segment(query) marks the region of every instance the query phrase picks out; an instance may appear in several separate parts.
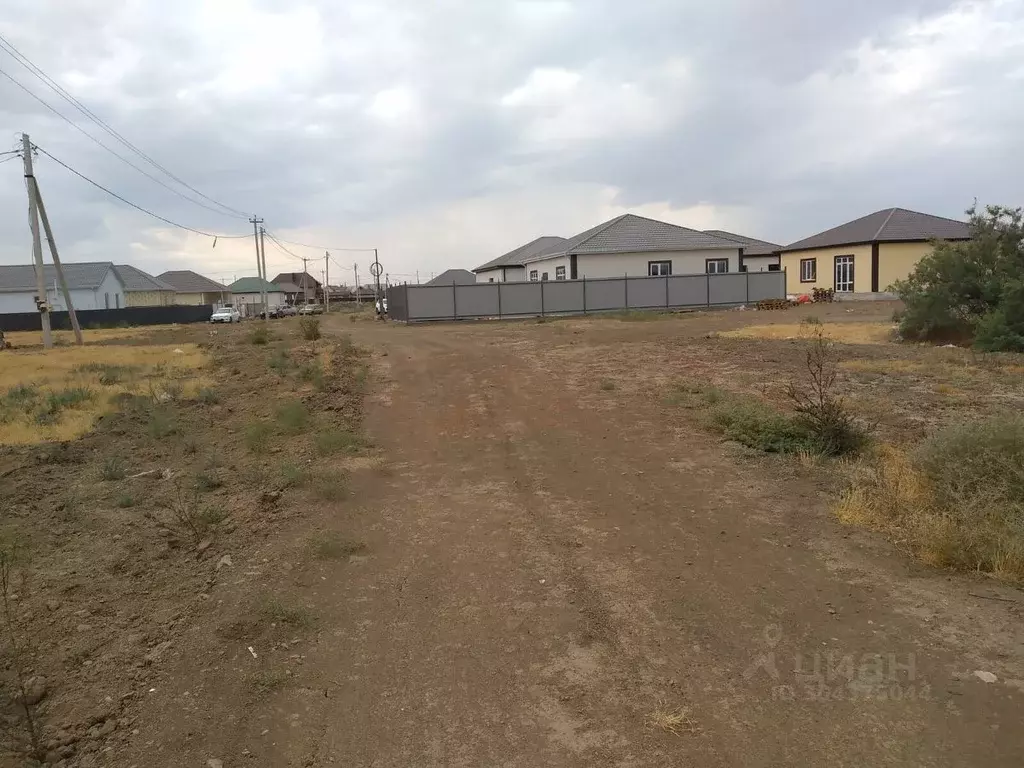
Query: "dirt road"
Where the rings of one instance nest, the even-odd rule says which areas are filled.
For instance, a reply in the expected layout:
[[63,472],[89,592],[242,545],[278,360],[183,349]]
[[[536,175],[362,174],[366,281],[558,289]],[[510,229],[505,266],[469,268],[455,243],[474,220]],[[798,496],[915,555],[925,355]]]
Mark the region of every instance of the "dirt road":
[[[356,342],[374,349],[376,387],[366,414],[370,436],[389,456],[390,474],[358,481],[355,503],[337,523],[368,548],[308,583],[308,596],[320,618],[319,643],[304,658],[303,687],[283,691],[238,727],[235,743],[255,752],[224,765],[461,766],[1019,766],[1024,760],[1024,671],[1018,605],[969,597],[987,586],[922,570],[869,536],[842,529],[828,517],[821,476],[775,461],[744,457],[688,423],[686,414],[665,407],[644,368],[646,343],[660,338],[701,355],[695,331],[687,341],[671,322],[658,332],[636,324],[581,323],[412,327],[352,325]],[[617,379],[601,385],[592,361],[618,354]],[[993,672],[997,682],[986,683],[975,672]]]

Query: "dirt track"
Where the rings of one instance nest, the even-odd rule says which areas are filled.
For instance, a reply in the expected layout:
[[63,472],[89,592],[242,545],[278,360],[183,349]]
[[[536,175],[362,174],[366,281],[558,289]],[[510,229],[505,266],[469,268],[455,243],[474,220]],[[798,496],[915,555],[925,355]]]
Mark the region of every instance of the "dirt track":
[[[390,475],[364,478],[337,524],[369,548],[304,584],[319,617],[318,644],[304,656],[303,686],[279,692],[221,740],[226,766],[728,766],[821,765],[1019,766],[1024,760],[1024,684],[1019,603],[972,598],[968,593],[1020,594],[915,567],[874,537],[840,528],[828,517],[821,474],[779,461],[743,457],[665,407],[645,371],[651,346],[667,346],[679,371],[717,351],[700,342],[701,323],[670,320],[649,324],[608,322],[410,327],[341,324],[374,353],[376,384],[367,415],[369,435],[389,455]],[[614,388],[600,388],[594,361],[615,358]],[[658,714],[686,713],[675,734],[658,725]],[[1000,681],[985,684],[973,671],[993,671]]]

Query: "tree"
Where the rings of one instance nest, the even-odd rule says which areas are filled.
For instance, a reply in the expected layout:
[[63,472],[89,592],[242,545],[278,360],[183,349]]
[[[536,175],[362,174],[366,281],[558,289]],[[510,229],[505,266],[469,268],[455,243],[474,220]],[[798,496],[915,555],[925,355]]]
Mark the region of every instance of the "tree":
[[976,205],[968,210],[972,240],[959,242],[937,242],[931,254],[922,259],[906,280],[899,281],[892,287],[907,307],[901,317],[900,331],[903,338],[926,341],[973,342],[979,349],[1024,351],[1024,212],[1019,208],[988,206],[980,213]]

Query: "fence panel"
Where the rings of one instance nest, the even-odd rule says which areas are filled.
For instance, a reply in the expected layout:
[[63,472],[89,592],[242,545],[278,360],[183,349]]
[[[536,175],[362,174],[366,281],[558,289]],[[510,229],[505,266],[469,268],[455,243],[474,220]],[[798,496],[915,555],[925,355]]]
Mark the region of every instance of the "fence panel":
[[654,277],[652,278],[627,278],[627,307],[631,309],[660,308],[667,307],[667,295],[666,291],[667,277]]
[[785,271],[774,272],[680,275],[665,277],[606,278],[583,280],[493,283],[455,286],[398,286],[388,290],[390,316],[396,320],[417,321],[495,317],[515,317],[638,309],[677,308],[738,305],[785,296]]
[[458,317],[464,318],[494,317],[499,315],[499,306],[498,283],[483,283],[475,285],[462,285],[454,286],[455,298],[455,308]]
[[501,289],[502,317],[526,315],[530,316],[543,314],[543,308],[540,283],[530,283],[503,283]]
[[583,305],[583,294],[584,290],[582,281],[556,281],[547,283],[544,290],[545,308],[545,314],[559,314],[580,312]]
[[747,283],[750,273],[731,273],[733,274],[710,275],[708,283],[709,305],[734,305],[747,303]]
[[[75,313],[82,329],[126,326],[184,324],[208,321],[213,311],[212,305],[169,305],[165,306],[145,306],[114,309],[80,310]],[[7,332],[42,330],[39,312],[18,313],[0,314],[0,330]],[[71,330],[69,313],[65,311],[54,311],[50,313],[51,328],[55,330]]]

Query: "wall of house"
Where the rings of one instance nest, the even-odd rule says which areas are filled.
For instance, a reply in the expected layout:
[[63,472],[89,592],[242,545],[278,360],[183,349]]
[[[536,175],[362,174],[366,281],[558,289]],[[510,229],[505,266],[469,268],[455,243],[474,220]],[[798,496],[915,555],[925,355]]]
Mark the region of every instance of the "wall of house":
[[204,304],[204,294],[200,293],[186,293],[176,292],[173,297],[173,304],[180,305],[189,305],[194,306]]
[[780,258],[776,255],[771,255],[767,256],[744,256],[744,263],[748,271],[752,272],[769,271],[769,266],[780,265]]
[[[706,273],[706,259],[729,259],[729,272],[739,272],[739,247],[735,249],[718,249],[683,251],[619,253],[611,254],[578,254],[578,278],[596,278],[630,276],[648,276],[648,264],[652,261],[672,261],[672,275],[701,274]],[[530,271],[538,270],[538,279],[545,271],[549,273],[549,279],[554,281],[556,267],[565,266],[567,279],[571,276],[570,259],[567,255],[526,264],[527,280]]]
[[[239,294],[230,294],[235,306],[244,305],[252,309],[256,312],[261,311],[262,303],[262,295],[258,293],[243,293]],[[272,308],[276,306],[286,304],[284,292],[268,292],[267,297],[268,304]]]
[[141,306],[165,306],[171,304],[174,294],[168,291],[130,291],[125,294],[126,306],[132,307]]
[[496,282],[517,282],[526,280],[526,271],[523,266],[509,266],[501,267],[483,272],[477,273],[477,282],[481,283]]
[[886,291],[895,281],[905,279],[923,257],[931,253],[933,248],[931,243],[927,242],[917,243],[882,243],[879,247],[879,278],[878,285],[879,291]]
[[503,275],[502,270],[499,268],[476,273],[476,280],[478,283],[499,282],[503,282]]
[[36,312],[37,308],[34,299],[35,291],[29,292],[7,293],[0,293],[0,314],[7,314],[27,312]]
[[[834,256],[854,255],[854,292],[859,293],[871,292],[872,246],[868,245],[846,246],[788,252],[781,254],[781,266],[786,272],[787,294],[808,294],[815,288],[829,289],[834,287]],[[809,258],[816,258],[817,278],[814,282],[801,282],[800,261]]]

